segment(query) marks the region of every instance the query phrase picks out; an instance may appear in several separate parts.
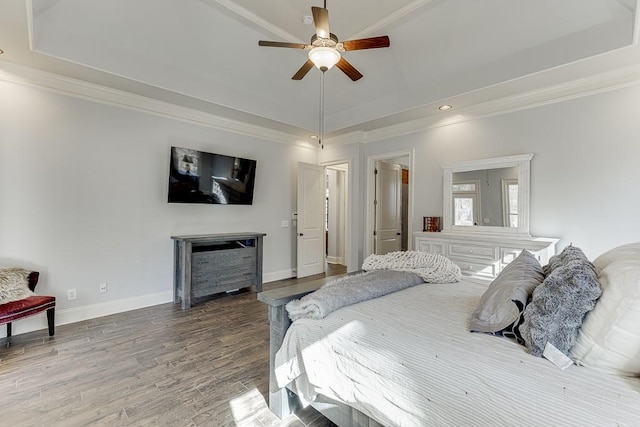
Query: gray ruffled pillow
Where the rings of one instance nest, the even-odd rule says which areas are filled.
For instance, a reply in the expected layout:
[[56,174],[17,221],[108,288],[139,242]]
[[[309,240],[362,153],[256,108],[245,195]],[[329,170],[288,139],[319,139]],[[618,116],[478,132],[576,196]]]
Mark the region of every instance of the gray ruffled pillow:
[[593,309],[601,294],[601,290],[594,265],[589,261],[579,248],[569,246],[560,254],[551,258],[549,264],[544,270],[551,271],[542,284],[534,290],[531,301],[525,309],[523,314],[524,320],[519,329],[527,347],[533,356],[542,356],[546,343],[550,343],[563,353],[568,354],[570,349],[574,344],[586,313]]
[[523,250],[520,255],[504,268],[490,285],[482,296],[478,305],[471,317],[470,328],[471,332],[479,332],[496,333],[512,329],[519,321],[521,312],[535,288],[543,281],[544,277],[540,263],[530,252]]

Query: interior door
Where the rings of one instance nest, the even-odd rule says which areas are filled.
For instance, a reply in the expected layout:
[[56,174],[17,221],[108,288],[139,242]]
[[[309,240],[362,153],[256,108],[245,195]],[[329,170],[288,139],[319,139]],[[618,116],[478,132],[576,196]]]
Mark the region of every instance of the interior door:
[[400,165],[377,161],[375,171],[375,212],[374,253],[381,255],[390,252],[401,250],[402,224],[401,194],[402,188],[402,173]]
[[300,278],[324,272],[325,266],[325,219],[324,215],[325,209],[324,205],[326,188],[324,166],[303,163],[298,163],[297,211],[297,277]]

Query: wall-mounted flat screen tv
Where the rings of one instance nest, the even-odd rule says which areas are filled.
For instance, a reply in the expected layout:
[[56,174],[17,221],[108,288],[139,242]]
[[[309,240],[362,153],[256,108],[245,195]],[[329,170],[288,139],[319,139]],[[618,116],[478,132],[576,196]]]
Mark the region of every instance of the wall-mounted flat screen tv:
[[256,166],[256,160],[242,158],[204,152],[196,150],[177,147],[171,147],[171,153],[168,190],[168,203],[236,204],[245,205],[251,205],[253,200]]

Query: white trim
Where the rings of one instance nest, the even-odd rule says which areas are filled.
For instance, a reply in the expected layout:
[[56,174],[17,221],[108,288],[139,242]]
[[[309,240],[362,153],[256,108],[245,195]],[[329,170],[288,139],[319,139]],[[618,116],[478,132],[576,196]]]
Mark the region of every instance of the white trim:
[[337,264],[344,265],[342,257],[327,256],[327,263],[332,264]]
[[[570,100],[640,84],[640,64],[619,69],[530,91],[457,108],[444,115],[436,109],[441,103],[456,104],[456,98],[477,94],[477,98],[491,88],[484,88],[415,108],[425,110],[425,117],[408,121],[367,131],[358,130],[353,132],[325,138],[327,146],[372,142],[414,133],[430,129],[518,111]],[[316,144],[290,133],[237,120],[229,119],[192,108],[185,107],[60,75],[6,61],[0,59],[0,81],[40,87],[53,92],[101,103],[158,115],[275,142],[290,144],[319,151]]]
[[634,10],[635,12],[633,16],[633,36],[632,41],[633,45],[637,45],[639,41],[640,33],[640,0],[636,0],[635,2],[635,6]]
[[[170,303],[173,301],[173,291],[167,291],[158,293],[139,296],[118,300],[59,310],[56,307],[55,316],[55,322],[56,326],[64,325],[92,319],[105,316],[134,310],[161,304]],[[12,336],[47,328],[47,318],[44,312],[40,315],[32,316],[28,318],[12,322]],[[6,337],[6,328],[3,330],[1,337]]]
[[288,269],[282,270],[274,272],[263,273],[263,283],[267,283],[291,278],[295,278],[296,276],[295,268]]
[[[442,165],[443,173],[443,216],[442,233],[449,233],[497,235],[512,235],[530,238],[529,230],[530,190],[530,162],[534,155],[530,153],[526,154],[451,163]],[[519,212],[517,228],[488,226],[479,226],[469,227],[453,225],[453,210],[452,206],[453,200],[451,188],[453,181],[452,176],[454,172],[510,167],[518,167],[518,204]]]
[[[350,234],[353,229],[353,217],[354,207],[350,204],[352,203],[350,194],[352,194],[351,183],[353,181],[353,161],[350,157],[346,159],[336,160],[320,163],[325,169],[325,174],[327,169],[332,169],[339,170],[344,172],[344,207],[345,211],[344,240],[344,257],[331,257],[337,260],[332,264],[337,264],[346,265],[348,272],[359,270],[360,268],[354,257],[351,254],[351,248],[356,247],[353,243],[353,236]],[[327,262],[332,263],[329,259],[327,256]],[[341,166],[347,164],[346,168]],[[350,263],[354,265],[349,265]]]
[[87,82],[0,60],[0,80],[12,83],[38,87],[57,93],[91,101],[152,114],[206,126],[231,132],[280,143],[292,144],[317,151],[317,147],[311,143],[291,134],[241,121],[226,118],[191,108],[180,106],[166,102]]
[[[139,309],[162,304],[173,302],[173,291],[168,291],[140,296],[77,307],[60,310],[56,307],[55,318],[55,322],[56,326],[64,325]],[[44,312],[40,315],[36,315],[23,319],[12,322],[12,336],[13,336],[48,328],[46,313]],[[288,269],[275,272],[265,273],[263,277],[264,283],[295,277],[295,274],[292,269]],[[6,327],[0,327],[0,338],[6,337]]]
[[361,31],[347,38],[349,40],[367,37],[379,31],[388,31],[390,25],[399,20],[407,15],[411,14],[417,10],[423,8],[423,7],[435,0],[416,0],[399,9],[375,23],[367,27]]
[[236,2],[229,0],[202,0],[205,4],[209,1],[212,1],[226,8],[241,17],[277,36],[288,42],[293,42],[297,41],[301,43],[307,43],[307,41],[302,41],[297,37],[291,34],[279,27],[265,20],[259,16],[240,6]]
[[[417,108],[425,110],[425,116],[419,119],[411,120],[388,126],[382,127],[369,131],[360,130],[334,137],[325,138],[327,146],[342,145],[357,143],[368,143],[414,133],[426,130],[519,111],[571,100],[632,86],[640,84],[640,66],[634,65],[584,78],[542,88],[473,104],[466,107],[457,108],[445,114],[439,113],[436,106],[444,104],[456,104],[455,98],[442,100]],[[455,96],[460,97],[469,96],[473,91]],[[491,88],[484,88],[473,92],[483,91]]]

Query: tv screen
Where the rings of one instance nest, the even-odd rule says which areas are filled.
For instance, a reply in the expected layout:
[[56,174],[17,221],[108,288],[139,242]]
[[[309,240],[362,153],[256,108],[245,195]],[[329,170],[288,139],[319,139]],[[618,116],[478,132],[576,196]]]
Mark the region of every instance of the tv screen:
[[251,205],[253,200],[256,165],[256,161],[242,158],[204,152],[178,147],[171,147],[171,153],[168,192],[168,203],[238,204],[243,205]]

